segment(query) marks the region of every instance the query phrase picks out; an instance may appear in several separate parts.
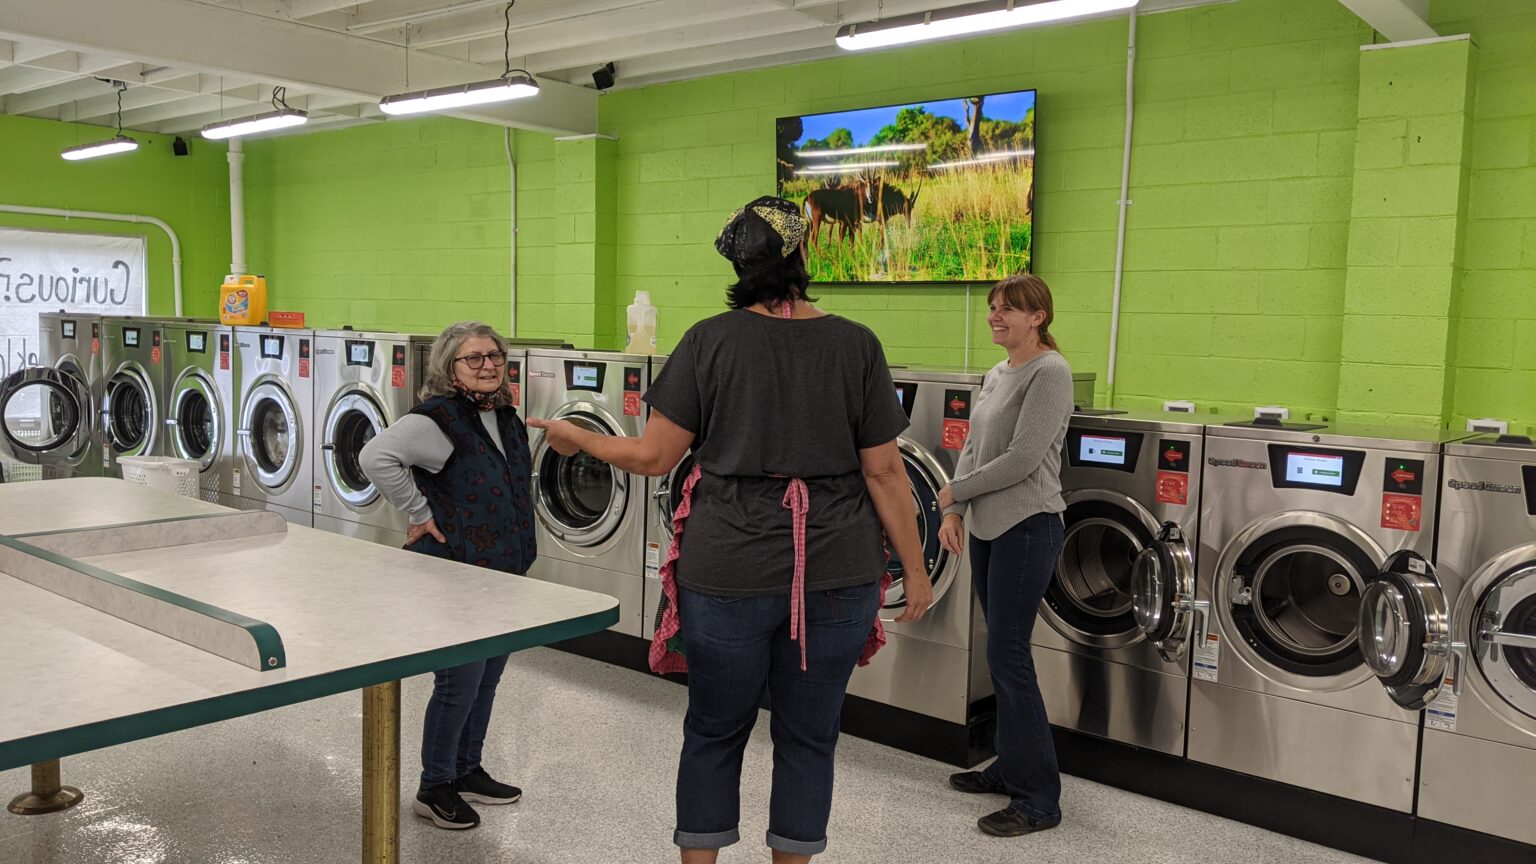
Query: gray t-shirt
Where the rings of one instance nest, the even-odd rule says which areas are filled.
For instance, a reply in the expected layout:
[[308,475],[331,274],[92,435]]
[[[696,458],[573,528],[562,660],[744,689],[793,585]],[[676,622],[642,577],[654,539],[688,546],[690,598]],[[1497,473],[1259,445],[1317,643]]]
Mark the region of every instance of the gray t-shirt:
[[792,514],[782,506],[790,476],[805,480],[808,490],[806,589],[823,590],[875,581],[884,570],[885,557],[880,526],[862,476],[859,451],[893,441],[908,426],[878,340],[868,328],[837,316],[785,320],[738,309],[697,323],[684,336],[644,398],[655,411],[695,434],[694,457],[703,472],[695,490],[675,572],[678,582],[691,590],[726,596],[755,596],[787,591],[793,582]]

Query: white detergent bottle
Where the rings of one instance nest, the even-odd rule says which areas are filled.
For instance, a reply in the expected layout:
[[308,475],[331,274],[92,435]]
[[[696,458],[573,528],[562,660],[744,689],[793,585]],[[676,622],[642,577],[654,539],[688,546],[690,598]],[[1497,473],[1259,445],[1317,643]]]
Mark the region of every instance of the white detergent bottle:
[[649,291],[636,291],[634,302],[627,307],[627,328],[626,351],[633,354],[652,355],[656,352],[656,338],[657,308],[651,304]]

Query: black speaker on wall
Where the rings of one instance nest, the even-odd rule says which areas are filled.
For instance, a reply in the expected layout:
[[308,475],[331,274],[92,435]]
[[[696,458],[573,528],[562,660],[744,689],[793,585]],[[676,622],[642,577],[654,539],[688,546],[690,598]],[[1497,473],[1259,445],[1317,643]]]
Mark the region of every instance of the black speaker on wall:
[[615,64],[610,62],[592,73],[594,84],[598,90],[605,90],[611,88],[615,82]]
[[172,142],[173,152],[174,156],[185,156],[189,155],[189,147],[186,141],[181,136],[176,136]]

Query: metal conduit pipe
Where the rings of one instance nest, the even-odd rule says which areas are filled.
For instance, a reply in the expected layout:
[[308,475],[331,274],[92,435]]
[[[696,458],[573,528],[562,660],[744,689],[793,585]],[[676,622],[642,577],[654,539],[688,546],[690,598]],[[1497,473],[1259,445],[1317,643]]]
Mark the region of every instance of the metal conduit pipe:
[[57,217],[68,219],[85,219],[146,224],[153,225],[165,232],[171,242],[174,297],[174,316],[181,317],[183,313],[182,261],[179,237],[169,224],[155,217],[133,214],[124,214],[17,205],[0,204],[0,212]]
[[1115,395],[1119,324],[1123,281],[1127,217],[1130,204],[1129,190],[1134,112],[1134,75],[1136,48],[1137,15],[1134,7],[1130,11],[1126,79],[1126,115],[1119,206],[1110,340],[1106,381],[1106,399],[1112,406]]

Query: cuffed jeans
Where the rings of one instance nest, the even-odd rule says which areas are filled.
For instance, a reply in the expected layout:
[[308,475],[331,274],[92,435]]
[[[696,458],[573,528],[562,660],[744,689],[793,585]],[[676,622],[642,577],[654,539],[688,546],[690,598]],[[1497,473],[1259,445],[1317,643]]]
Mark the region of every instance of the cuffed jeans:
[[1057,513],[1039,513],[1022,521],[992,541],[970,538],[969,546],[974,588],[987,622],[987,657],[997,702],[996,760],[982,772],[987,780],[1008,792],[1012,807],[1037,820],[1050,821],[1060,819],[1060,775],[1050,727],[1035,670],[1030,641],[1042,598],[1050,582],[1063,544],[1063,522]]
[[421,788],[426,788],[453,782],[480,767],[482,749],[491,715],[496,689],[508,660],[507,654],[442,670],[436,672],[433,692],[427,704],[423,731]]
[[689,705],[677,781],[677,826],[673,841],[682,848],[717,849],[738,842],[742,758],[765,691],[771,702],[770,728],[774,749],[767,846],[785,853],[811,855],[825,851],[833,787],[834,756],[847,684],[873,624],[879,602],[878,586],[874,583],[805,594],[808,631],[806,670],[801,672],[800,645],[789,637],[790,594],[735,598],[695,593],[679,586],[679,616],[688,665]]

